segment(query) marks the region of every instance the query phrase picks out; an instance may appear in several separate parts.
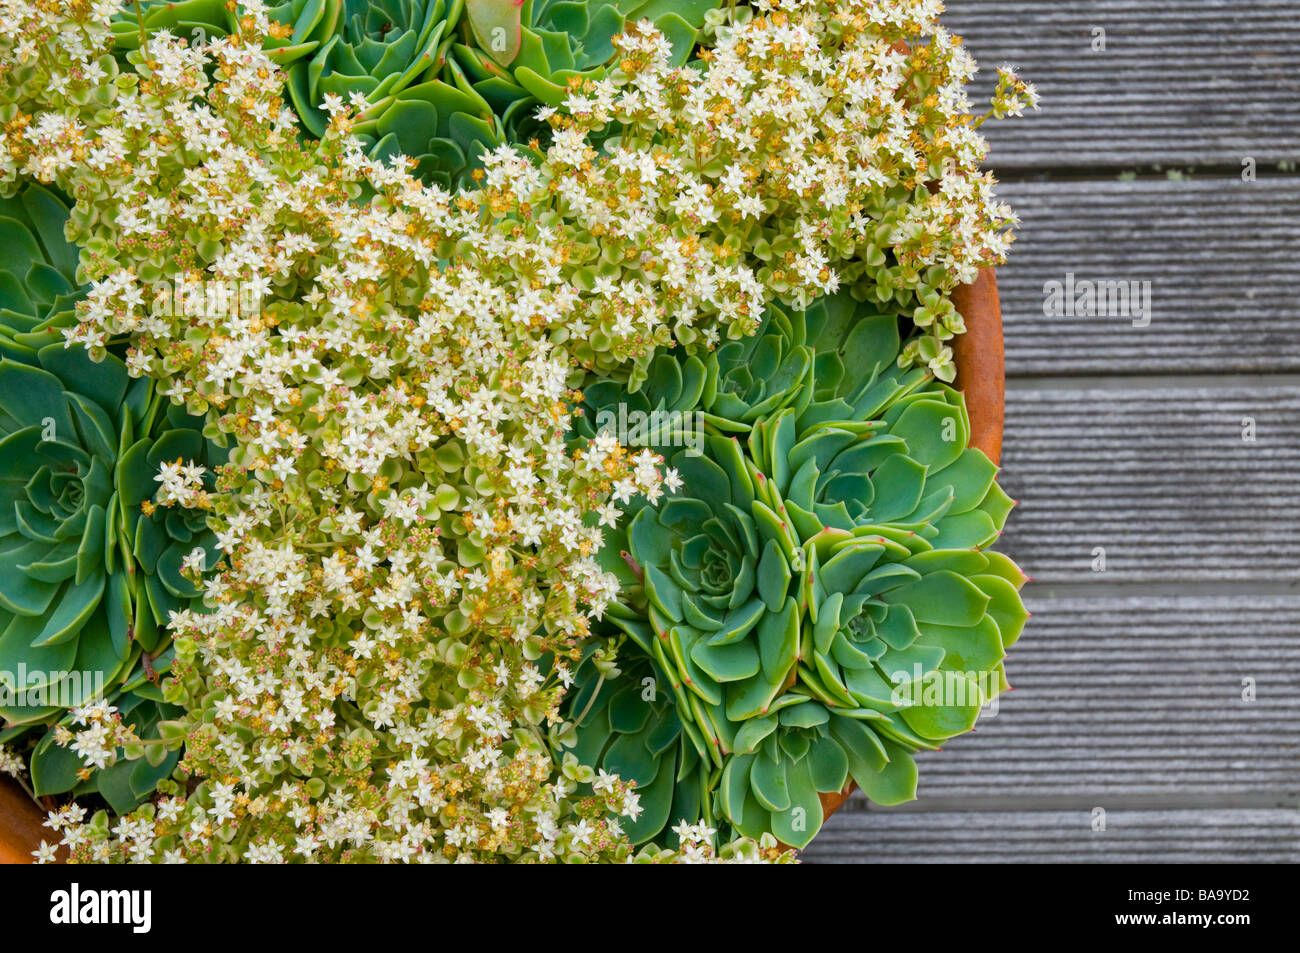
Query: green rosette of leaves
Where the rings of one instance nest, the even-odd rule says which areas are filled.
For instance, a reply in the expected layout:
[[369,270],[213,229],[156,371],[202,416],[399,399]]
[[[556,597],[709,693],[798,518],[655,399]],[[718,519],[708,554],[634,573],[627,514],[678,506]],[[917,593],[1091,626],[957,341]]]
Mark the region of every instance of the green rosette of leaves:
[[[462,18],[465,0],[294,0],[268,9],[271,19],[283,25],[282,36],[266,41],[267,53],[286,70],[286,95],[309,135],[322,137],[330,119],[323,107],[326,95],[338,95],[349,105],[354,93],[369,100],[353,130],[377,158],[400,153],[418,159],[417,173],[429,180],[452,186],[474,166],[482,148],[498,146],[503,140],[491,106],[462,79],[457,83],[455,68],[446,67],[448,51],[455,40],[452,32]],[[165,28],[177,36],[199,40],[233,33],[240,11],[228,9],[224,0],[185,0],[179,3],[148,0],[137,11],[135,3],[125,3],[112,26],[117,47],[125,52],[140,49],[141,40]]]
[[[24,360],[7,353],[0,363],[0,678],[5,686],[1,740],[7,741],[38,727],[68,722],[67,710],[104,695],[117,706],[162,703],[155,680],[171,666],[168,614],[191,605],[201,592],[182,572],[182,561],[197,548],[204,552],[202,565],[213,565],[219,554],[202,510],[153,506],[160,464],[179,460],[211,469],[224,461],[225,452],[203,437],[201,422],[157,393],[149,379],[131,380],[123,361],[111,354],[97,364],[80,348],[49,343]],[[53,729],[36,746],[30,770],[38,794],[98,790],[96,777],[79,778],[77,756],[55,744]],[[136,780],[155,782],[171,770],[163,759]],[[159,711],[144,706],[138,717]]]
[[0,198],[0,242],[7,252],[0,258],[0,356],[30,363],[41,347],[63,340],[61,330],[75,324],[75,304],[85,293],[77,282],[78,250],[64,238],[64,227],[68,219],[69,205],[60,195],[32,182],[11,198]]
[[612,42],[631,22],[651,20],[673,45],[675,64],[684,63],[693,49],[707,12],[720,6],[716,0],[522,0],[465,0],[471,42],[457,42],[452,49],[456,65],[501,118],[503,127],[511,141],[520,141],[532,132],[532,115],[539,104],[558,107],[572,91],[586,81],[602,79],[617,53]]
[[[600,559],[622,582],[622,596],[606,612],[665,682],[684,735],[717,778],[698,816],[756,838],[768,830],[790,845],[806,846],[823,822],[819,794],[842,791],[851,778],[878,804],[897,804],[915,796],[914,754],[971,729],[981,707],[1006,687],[1001,662],[1027,617],[1017,593],[1025,578],[1008,558],[985,549],[997,537],[1013,503],[995,483],[996,467],[978,450],[968,449],[969,423],[961,395],[922,370],[898,370],[898,317],[871,313],[841,294],[823,299],[800,315],[773,308],[757,336],[724,344],[705,359],[665,353],[652,360],[646,385],[633,395],[612,381],[589,386],[579,431],[587,437],[621,419],[643,425],[642,433],[620,434],[624,441],[646,443],[669,458],[684,484],[660,505],[634,507],[607,540]],[[653,745],[635,745],[611,722],[579,720],[576,733],[591,764],[638,778],[658,777],[664,766]],[[647,817],[676,823],[670,796],[649,784],[643,793]],[[629,704],[628,687],[617,682],[605,691]],[[663,834],[650,820],[638,833],[648,840]],[[620,726],[636,722],[621,711]]]
[[496,147],[505,140],[492,108],[448,62],[448,52],[455,41],[454,29],[462,19],[464,0],[345,0],[335,31],[314,53],[289,67],[288,95],[309,134],[320,137],[328,124],[328,115],[322,107],[327,95],[337,95],[350,104],[355,93],[367,98],[353,129],[376,158],[400,154],[417,160],[416,174],[448,187],[459,184],[465,174],[478,166],[483,149]]
[[559,105],[576,84],[603,77],[615,53],[612,41],[632,19],[651,18],[673,43],[680,62],[689,55],[706,12],[718,6],[714,0],[690,0],[686,4],[649,0],[594,0],[590,2],[543,0],[346,0],[333,35],[289,67],[288,95],[310,134],[322,136],[329,118],[321,107],[327,93],[349,98],[359,91],[368,101],[354,128],[377,158],[400,154],[417,159],[417,175],[446,187],[458,188],[481,163],[482,152],[508,142],[521,143],[545,132],[534,119],[538,105]]

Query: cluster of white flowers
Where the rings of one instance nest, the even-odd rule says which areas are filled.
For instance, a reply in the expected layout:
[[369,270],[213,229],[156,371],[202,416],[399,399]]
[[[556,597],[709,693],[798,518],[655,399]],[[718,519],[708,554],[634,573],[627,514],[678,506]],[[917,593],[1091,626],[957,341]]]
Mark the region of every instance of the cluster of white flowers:
[[160,485],[155,498],[158,505],[178,504],[184,507],[206,507],[208,498],[204,485],[205,468],[190,461],[187,465],[179,457],[176,461],[164,462],[160,465],[159,472],[154,478]]
[[22,758],[6,746],[0,744],[0,772],[15,778],[19,778],[24,774],[26,769]]
[[[77,753],[87,768],[103,769],[116,761],[118,749],[128,745],[138,745],[140,740],[130,725],[124,723],[116,708],[101,699],[72,710],[72,728],[60,725],[56,730],[57,740]],[[89,777],[89,770],[83,770],[83,777]]]
[[[261,0],[247,0],[234,35],[192,45],[160,32],[119,76],[104,43],[111,4],[58,0],[39,6],[0,0],[0,68],[8,99],[0,105],[0,183],[27,176],[58,184],[77,200],[71,227],[93,286],[66,338],[97,353],[129,337],[128,367],[198,415],[232,452],[212,494],[197,467],[165,464],[157,502],[205,506],[227,563],[205,583],[209,612],[173,616],[177,658],[167,698],[188,707],[179,780],[160,786],[169,796],[110,827],[62,815],[63,842],[80,859],[445,860],[627,857],[617,818],[640,810],[630,786],[554,756],[546,737],[590,630],[618,585],[594,560],[606,526],[636,494],[655,502],[678,481],[652,453],[631,454],[610,440],[574,449],[568,427],[585,373],[617,374],[635,386],[656,346],[705,346],[752,331],[773,296],[800,304],[848,282],[905,312],[1003,258],[1011,218],[977,168],[985,153],[961,91],[973,68],[960,45],[933,23],[939,4],[877,0],[782,0],[716,23],[706,67],[671,68],[665,38],[644,22],[617,40],[621,59],[607,79],[578,88],[550,119],[554,134],[540,165],[507,146],[486,157],[479,190],[452,195],[368,157],[350,133],[354,104],[331,103],[332,124],[321,142],[300,143],[282,97],[283,77],[260,46],[271,27]],[[255,314],[171,314],[147,307],[157,280],[251,285],[266,302]],[[714,859],[713,831],[689,829],[678,860]],[[80,731],[75,748],[94,766],[112,756],[111,739]],[[734,859],[775,859],[776,842],[736,849]],[[960,317],[945,314],[934,333],[950,338]]]

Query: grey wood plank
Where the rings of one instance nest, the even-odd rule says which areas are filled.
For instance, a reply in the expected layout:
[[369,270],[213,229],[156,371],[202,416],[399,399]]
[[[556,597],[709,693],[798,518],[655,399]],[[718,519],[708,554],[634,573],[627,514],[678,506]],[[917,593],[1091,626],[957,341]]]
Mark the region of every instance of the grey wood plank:
[[[1300,387],[1261,383],[1252,386],[1076,388],[1008,391],[1002,479],[1009,495],[1020,501],[999,544],[1038,582],[1087,584],[1184,582],[1296,583],[1300,575]],[[1246,419],[1254,420],[1254,443],[1243,439]],[[1104,571],[1097,571],[1097,548],[1104,550]]]
[[845,808],[832,817],[803,855],[805,862],[816,863],[1173,863],[1295,863],[1300,860],[1300,812],[1282,809],[1142,811],[1107,811],[1104,830],[1094,830],[1092,811],[996,811],[925,813],[888,813]]
[[[1026,599],[1032,616],[1021,639],[1010,649],[1006,667],[1013,691],[1003,696],[993,716],[982,715],[974,732],[951,740],[942,751],[917,755],[920,778],[916,807],[1045,807],[1268,806],[1293,802],[1300,793],[1300,596],[1184,596],[1180,597]],[[1254,700],[1243,697],[1248,678]]]
[[[1300,369],[1300,315],[1296,297],[1300,284],[1300,258],[1294,252],[1300,237],[1300,178],[1269,178],[1246,184],[1234,176],[1176,181],[1064,181],[1002,184],[1000,193],[1023,219],[1008,263],[998,274],[1004,317],[1008,373],[1018,375],[1231,373],[1256,370],[1288,371]],[[1067,274],[1075,275],[1076,291],[1083,281],[1150,282],[1150,325],[1136,328],[1131,306],[1128,314],[1104,313],[1076,316],[1046,314],[1048,282],[1067,283]]]
[[[1069,4],[1039,0],[950,0],[943,23],[965,39],[982,68],[972,99],[988,101],[996,66],[1010,61],[1040,88],[1044,108],[1026,118],[988,125],[993,167],[1002,170],[1033,170],[1063,167],[1237,166],[1248,155],[1264,167],[1300,157],[1300,21],[1295,0],[1185,0],[1176,4],[1157,0],[1073,0]],[[1105,29],[1105,51],[1093,52],[1094,29]]]

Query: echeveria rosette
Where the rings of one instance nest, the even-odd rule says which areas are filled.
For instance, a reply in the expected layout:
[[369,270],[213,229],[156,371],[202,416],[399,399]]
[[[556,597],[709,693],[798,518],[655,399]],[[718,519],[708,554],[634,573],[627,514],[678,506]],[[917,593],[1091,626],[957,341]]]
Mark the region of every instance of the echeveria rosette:
[[0,198],[0,243],[6,251],[0,258],[0,356],[31,363],[40,348],[63,340],[61,330],[76,323],[75,304],[85,293],[77,282],[78,250],[63,236],[69,212],[68,203],[52,190],[31,182],[11,198]]
[[368,100],[352,129],[368,146],[372,155],[381,157],[399,153],[418,160],[417,174],[443,185],[458,185],[464,174],[477,166],[482,151],[503,143],[500,125],[490,105],[447,58],[464,10],[464,0],[345,0],[333,33],[314,52],[290,65],[286,91],[305,128],[314,136],[322,136],[329,121],[323,106],[325,96],[333,93],[349,104],[356,93]]
[[720,5],[714,0],[495,0],[466,0],[466,12],[473,43],[456,43],[452,49],[456,64],[501,117],[502,127],[513,142],[523,140],[537,105],[559,106],[577,85],[604,77],[616,53],[613,41],[632,21],[651,20],[673,46],[675,65],[685,62],[695,44],[707,13]]
[[[7,673],[8,689],[24,689],[27,704],[2,706],[6,738],[64,719],[66,709],[84,703],[100,690],[112,697],[134,683],[156,702],[163,700],[150,681],[170,668],[170,646],[165,628],[170,612],[190,606],[200,592],[181,572],[183,559],[196,548],[204,549],[206,565],[214,563],[218,552],[202,511],[151,505],[160,464],[178,459],[212,468],[224,461],[224,452],[202,436],[202,423],[157,394],[150,379],[131,380],[122,361],[112,354],[94,363],[83,349],[55,344],[37,350],[29,362],[0,359],[0,672]],[[39,753],[31,769],[40,794],[60,793],[68,787],[52,789]],[[38,745],[38,752],[52,750],[51,734]],[[22,685],[16,684],[19,671],[27,673]]]
[[[674,690],[678,717],[694,725],[706,755],[722,773],[713,811],[749,837],[771,830],[787,843],[804,846],[821,825],[819,794],[839,791],[850,776],[880,804],[913,797],[916,772],[910,754],[970,729],[981,705],[1005,687],[1001,660],[1025,621],[1017,590],[1025,578],[1007,558],[984,550],[997,536],[1012,504],[995,482],[996,466],[967,446],[969,426],[961,396],[920,370],[898,370],[898,317],[870,313],[840,294],[792,316],[774,308],[756,337],[725,344],[705,359],[660,354],[639,394],[628,395],[612,382],[589,386],[582,433],[593,434],[600,410],[622,400],[642,412],[667,411],[663,428],[649,438],[683,477],[683,487],[657,507],[641,506],[608,537],[601,560],[622,582],[623,594],[608,615],[656,664]],[[685,424],[672,415],[695,405],[704,422],[703,454],[671,450]]]
[[322,17],[319,23],[333,23],[333,31],[318,46],[288,65],[288,95],[308,132],[322,136],[329,119],[322,106],[326,93],[349,99],[353,93],[362,93],[368,101],[353,128],[377,158],[400,154],[417,159],[416,173],[428,181],[459,188],[481,163],[482,152],[507,142],[522,144],[546,131],[534,118],[538,105],[558,106],[574,86],[603,77],[615,53],[612,41],[632,19],[651,18],[673,44],[678,60],[683,62],[693,48],[706,12],[718,6],[714,0],[624,0],[585,2],[565,0],[346,0],[338,18]]
[[[266,11],[282,27],[282,35],[263,44],[273,60],[286,70],[286,95],[309,135],[322,137],[330,119],[323,106],[326,94],[338,95],[348,104],[356,93],[369,100],[353,129],[377,158],[400,153],[418,160],[417,174],[445,186],[457,184],[474,167],[483,148],[499,146],[504,139],[490,104],[477,93],[455,64],[448,64],[448,52],[455,39],[453,31],[462,20],[465,0],[290,0]],[[142,10],[145,36],[166,28],[177,36],[222,36],[234,32],[239,11],[226,8],[225,0],[186,0],[180,3],[146,0]],[[127,4],[112,24],[117,47],[128,52],[140,47],[140,22],[132,4]]]

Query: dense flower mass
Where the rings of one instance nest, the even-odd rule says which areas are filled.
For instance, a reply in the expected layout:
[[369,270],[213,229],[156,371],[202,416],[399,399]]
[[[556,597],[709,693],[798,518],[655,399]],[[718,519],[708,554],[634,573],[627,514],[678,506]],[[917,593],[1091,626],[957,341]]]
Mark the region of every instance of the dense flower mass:
[[[65,344],[124,366],[203,423],[205,436],[232,449],[215,485],[200,489],[182,468],[162,469],[155,505],[202,509],[222,559],[204,582],[205,611],[179,610],[169,619],[176,657],[161,708],[131,721],[119,705],[88,709],[63,741],[104,768],[184,747],[158,798],[115,821],[65,806],[52,821],[75,860],[420,861],[627,859],[633,847],[624,829],[646,810],[629,780],[552,748],[548,728],[563,725],[566,689],[589,668],[615,675],[617,663],[591,631],[619,594],[620,580],[601,556],[605,530],[634,499],[656,505],[679,478],[653,450],[572,441],[571,424],[587,374],[637,390],[665,346],[696,354],[755,332],[773,299],[798,309],[842,287],[922,329],[902,361],[951,380],[949,340],[962,326],[945,293],[1004,256],[1012,217],[978,168],[985,150],[962,90],[974,67],[959,43],[932,22],[938,3],[784,0],[713,19],[710,46],[683,65],[652,23],[630,23],[602,77],[578,77],[560,106],[539,112],[551,133],[539,157],[504,144],[482,154],[478,187],[454,194],[412,176],[403,159],[377,160],[355,134],[371,103],[326,93],[320,140],[301,139],[286,99],[281,30],[258,0],[241,3],[226,36],[180,37],[163,28],[115,57],[112,1],[64,0],[38,5],[1,0],[0,22],[0,180],[8,193],[35,179],[73,200],[67,235],[82,248],[78,278],[90,283]],[[683,816],[674,850],[644,849],[638,859],[778,859],[771,829],[731,844],[704,818]],[[993,112],[1016,112],[1033,94],[1013,76],[1001,84]]]

